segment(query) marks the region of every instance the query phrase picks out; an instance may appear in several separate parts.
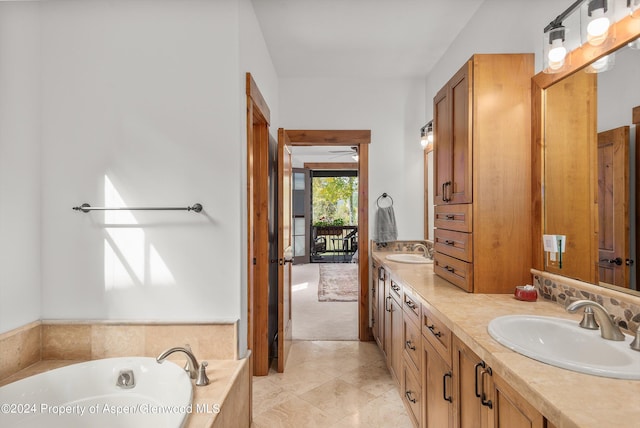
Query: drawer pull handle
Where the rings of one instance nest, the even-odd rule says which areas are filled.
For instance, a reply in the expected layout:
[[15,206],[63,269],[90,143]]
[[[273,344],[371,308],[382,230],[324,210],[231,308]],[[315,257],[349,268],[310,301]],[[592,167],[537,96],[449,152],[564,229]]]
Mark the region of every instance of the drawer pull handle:
[[455,215],[451,214],[449,214],[444,217],[448,220],[453,220],[455,219]]
[[406,300],[405,303],[409,308],[413,310],[417,309],[417,306],[410,300]]
[[482,405],[487,407],[492,410],[493,404],[492,406],[492,401],[486,399],[486,395],[484,391],[484,379],[485,373],[492,377],[492,371],[491,367],[487,367],[486,369],[482,371],[481,377],[482,391],[481,403]]
[[400,287],[393,283],[392,282],[391,287],[394,291],[398,292],[400,291]]
[[450,240],[446,240],[445,239],[444,244],[449,246],[453,246],[455,245],[455,241]]
[[427,327],[431,332],[434,336],[438,337],[438,338],[442,336],[442,334],[440,331],[436,331],[434,325],[427,325]]
[[478,371],[479,367],[484,369],[486,365],[484,361],[481,361],[475,365],[475,370],[474,368],[475,374],[475,395],[477,398],[481,398],[481,395],[479,391],[478,393]]
[[417,401],[417,399],[412,397],[412,391],[406,391],[405,394],[406,397],[410,402],[415,404]]
[[407,340],[409,341],[406,341],[406,344],[407,348],[413,351],[417,350],[416,349],[416,346],[412,344],[411,340]]
[[454,273],[455,272],[455,268],[452,267],[448,265],[447,265],[443,267],[445,268],[444,269],[451,273]]
[[388,306],[389,299],[391,299],[391,296],[387,296],[385,299],[385,311],[390,312],[391,312],[391,310]]
[[447,384],[446,380],[448,376],[451,380],[452,378],[452,372],[450,371],[443,375],[443,399],[448,402],[452,403],[452,397],[451,395],[447,396]]

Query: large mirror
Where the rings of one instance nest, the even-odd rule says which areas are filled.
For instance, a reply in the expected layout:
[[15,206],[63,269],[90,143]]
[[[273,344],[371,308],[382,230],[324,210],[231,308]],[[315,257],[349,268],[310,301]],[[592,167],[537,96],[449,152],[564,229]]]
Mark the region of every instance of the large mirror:
[[541,127],[541,184],[539,230],[544,234],[565,236],[565,250],[563,254],[544,251],[542,245],[538,245],[538,268],[560,275],[639,294],[640,287],[637,280],[638,254],[636,199],[637,192],[636,149],[638,139],[632,117],[634,107],[640,106],[640,49],[633,49],[625,43],[608,57],[615,60],[610,69],[596,73],[591,65],[554,81],[546,87],[539,100],[542,108],[540,121]]

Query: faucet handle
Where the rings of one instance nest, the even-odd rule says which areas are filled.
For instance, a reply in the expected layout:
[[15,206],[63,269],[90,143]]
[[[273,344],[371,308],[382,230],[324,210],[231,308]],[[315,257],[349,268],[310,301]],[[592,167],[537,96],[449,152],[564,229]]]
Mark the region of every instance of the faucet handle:
[[635,337],[634,339],[630,344],[631,349],[635,350],[636,351],[640,351],[640,327],[639,325],[636,331]]
[[211,382],[210,381],[206,373],[206,369],[208,365],[208,361],[202,361],[198,369],[198,373],[196,382],[196,386],[203,386],[207,385]]
[[595,319],[595,313],[591,307],[585,307],[583,317],[579,325],[583,328],[593,330],[599,329],[599,325]]

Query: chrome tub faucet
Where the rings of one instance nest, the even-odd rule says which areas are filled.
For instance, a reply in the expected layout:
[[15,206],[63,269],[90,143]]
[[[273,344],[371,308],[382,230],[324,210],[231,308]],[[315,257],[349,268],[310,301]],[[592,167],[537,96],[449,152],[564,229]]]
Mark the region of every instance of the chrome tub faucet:
[[191,379],[196,379],[195,386],[204,386],[209,384],[209,380],[206,373],[207,362],[203,361],[200,365],[188,345],[184,347],[173,347],[166,350],[159,355],[156,360],[160,365],[172,354],[176,352],[183,352],[187,357],[187,363],[186,368],[189,373]]

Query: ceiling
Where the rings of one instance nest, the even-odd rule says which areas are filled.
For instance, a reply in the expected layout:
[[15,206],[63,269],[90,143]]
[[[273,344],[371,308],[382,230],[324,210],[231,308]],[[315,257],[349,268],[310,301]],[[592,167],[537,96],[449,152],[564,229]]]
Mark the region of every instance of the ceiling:
[[273,62],[279,77],[376,77],[387,78],[410,77],[425,77],[485,0],[251,0]]

